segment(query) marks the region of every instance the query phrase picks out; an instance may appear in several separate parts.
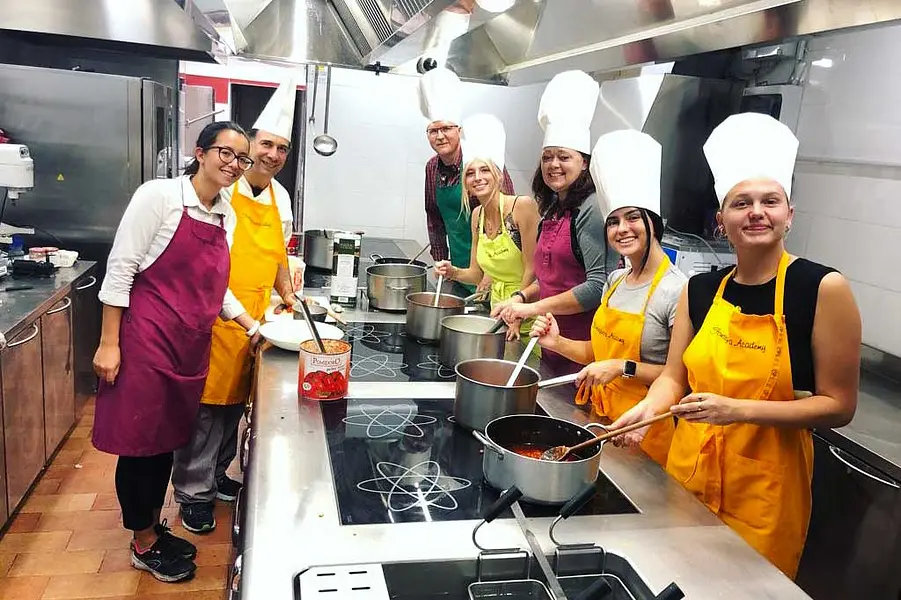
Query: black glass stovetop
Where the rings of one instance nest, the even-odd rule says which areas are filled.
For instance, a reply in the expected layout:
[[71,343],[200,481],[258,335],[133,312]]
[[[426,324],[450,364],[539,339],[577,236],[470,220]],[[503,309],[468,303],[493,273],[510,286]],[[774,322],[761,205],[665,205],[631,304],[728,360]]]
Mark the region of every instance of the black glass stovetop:
[[441,365],[439,359],[439,344],[435,343],[426,343],[407,336],[404,323],[363,322],[351,322],[341,328],[345,331],[345,340],[352,344],[350,380],[366,382],[396,382],[455,381],[456,377],[454,369]]
[[[499,493],[483,480],[482,461],[482,445],[465,429],[453,423],[453,399],[410,400],[406,399],[348,399],[320,404],[326,431],[331,466],[342,524],[351,525],[408,522],[469,520],[481,518],[482,511],[498,499]],[[626,514],[639,512],[605,475],[601,472],[597,482],[598,494],[576,514],[588,515]],[[530,517],[554,517],[560,507],[541,506],[522,502],[523,512]],[[513,514],[509,510],[501,517],[510,518]]]

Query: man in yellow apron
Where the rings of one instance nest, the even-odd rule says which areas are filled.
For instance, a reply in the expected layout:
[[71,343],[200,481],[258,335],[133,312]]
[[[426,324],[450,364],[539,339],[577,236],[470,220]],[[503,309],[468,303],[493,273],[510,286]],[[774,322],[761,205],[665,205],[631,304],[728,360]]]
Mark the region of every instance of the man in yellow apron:
[[[856,403],[859,372],[860,316],[847,281],[832,269],[803,259],[793,259],[784,250],[784,236],[793,219],[789,201],[798,141],[787,127],[767,115],[749,113],[730,116],[711,135],[704,147],[721,207],[717,222],[736,248],[737,266],[731,270],[694,276],[680,302],[669,361],[644,400],[613,424],[617,428],[669,410],[679,417],[667,462],[667,471],[755,549],[791,578],[795,577],[806,538],[811,511],[811,485],[813,466],[811,426],[841,427],[852,419]],[[624,443],[635,443],[642,435],[623,435]],[[815,294],[805,296],[801,288],[815,286]],[[806,315],[812,323],[805,331],[801,315]],[[793,296],[786,293],[792,280]],[[686,385],[691,392],[682,398]]]
[[[286,243],[290,238],[293,222],[290,193],[274,178],[284,166],[289,152],[294,116],[297,79],[291,76],[276,91],[251,130],[253,167],[227,192],[237,218],[231,250],[230,288],[246,310],[258,322],[251,331],[256,332],[270,302],[271,291],[274,286],[285,304],[292,306],[295,301],[287,262]],[[213,329],[210,367],[192,440],[186,447],[176,451],[172,479],[183,525],[187,530],[197,533],[212,531],[216,525],[213,515],[214,499],[229,501],[235,500],[241,484],[227,477],[225,471],[236,455],[238,426],[250,391],[252,350],[248,333],[240,326],[217,319]]]

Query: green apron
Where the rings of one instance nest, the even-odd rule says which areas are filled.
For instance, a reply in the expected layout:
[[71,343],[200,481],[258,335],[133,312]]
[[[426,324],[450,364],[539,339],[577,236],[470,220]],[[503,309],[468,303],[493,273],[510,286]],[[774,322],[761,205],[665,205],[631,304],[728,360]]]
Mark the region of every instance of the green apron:
[[[436,191],[436,201],[445,226],[451,263],[458,268],[464,269],[469,268],[472,242],[471,215],[461,212],[462,185],[458,183],[451,186],[437,186]],[[455,282],[466,288],[470,294],[475,292],[476,286],[459,282]]]
[[[488,238],[484,231],[484,207],[480,214],[478,229],[479,241],[477,251],[477,260],[481,270],[492,279],[491,296],[491,305],[507,300],[517,291],[521,289],[524,270],[522,258],[522,251],[516,245],[506,225],[504,218],[504,203],[502,195],[498,203],[501,231],[494,239]],[[530,318],[521,323],[520,331],[521,341],[528,341],[529,333],[534,319]],[[536,345],[532,355],[540,356],[540,348]]]

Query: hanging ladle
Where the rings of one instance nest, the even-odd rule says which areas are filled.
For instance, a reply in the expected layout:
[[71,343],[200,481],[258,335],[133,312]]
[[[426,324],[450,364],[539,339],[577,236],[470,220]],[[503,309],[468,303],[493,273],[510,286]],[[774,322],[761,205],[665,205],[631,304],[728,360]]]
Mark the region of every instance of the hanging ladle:
[[319,154],[327,157],[332,155],[336,152],[338,144],[336,139],[328,134],[330,99],[331,71],[331,66],[327,66],[326,89],[325,112],[324,128],[323,133],[315,137],[313,141],[313,148]]

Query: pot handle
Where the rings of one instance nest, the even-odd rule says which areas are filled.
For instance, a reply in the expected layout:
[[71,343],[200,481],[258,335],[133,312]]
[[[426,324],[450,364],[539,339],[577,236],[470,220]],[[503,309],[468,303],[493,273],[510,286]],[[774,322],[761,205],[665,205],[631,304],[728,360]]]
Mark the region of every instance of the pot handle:
[[497,501],[488,507],[483,514],[482,518],[485,523],[490,523],[501,514],[508,509],[524,495],[515,485],[504,491]]
[[574,383],[579,373],[574,373],[572,374],[566,375],[544,380],[538,382],[538,387],[542,389],[547,388],[564,385],[570,383]]
[[500,460],[504,460],[505,454],[505,450],[492,441],[487,438],[488,437],[476,430],[473,430],[472,433],[475,438],[480,442],[488,449],[494,452],[498,455]]
[[[610,432],[609,431],[608,427],[600,423],[593,422],[585,425],[583,427],[590,430],[593,426],[594,427],[601,429],[603,433],[595,433],[596,437]],[[598,450],[602,452],[604,444],[607,442],[603,441],[598,444]]]
[[379,254],[375,253],[371,253],[373,254],[370,254],[370,261],[371,259],[374,263],[375,262],[383,258],[383,256]]
[[402,292],[406,291],[410,289],[410,286],[397,286],[387,285],[386,283],[386,288],[391,291],[398,292]]
[[593,427],[597,427],[601,429],[606,433],[610,432],[609,431],[608,426],[599,423],[593,422],[587,424],[583,426],[584,428],[589,429]]

